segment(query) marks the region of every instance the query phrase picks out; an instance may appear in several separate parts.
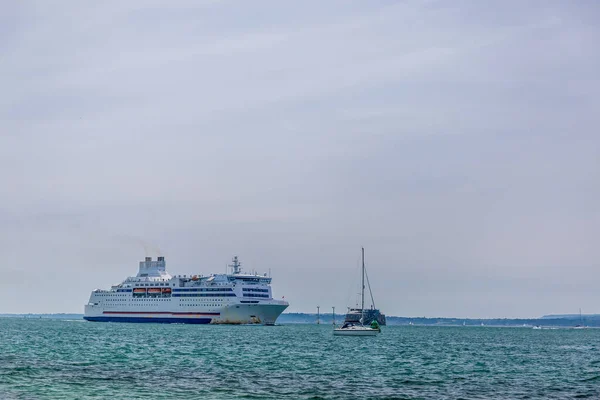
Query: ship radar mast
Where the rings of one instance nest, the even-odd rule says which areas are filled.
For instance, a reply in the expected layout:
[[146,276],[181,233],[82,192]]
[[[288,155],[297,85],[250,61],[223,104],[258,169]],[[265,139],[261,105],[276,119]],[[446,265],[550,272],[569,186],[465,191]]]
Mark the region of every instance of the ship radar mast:
[[240,274],[241,272],[241,264],[238,259],[238,256],[234,256],[232,262],[234,263],[228,266],[233,269],[233,274]]

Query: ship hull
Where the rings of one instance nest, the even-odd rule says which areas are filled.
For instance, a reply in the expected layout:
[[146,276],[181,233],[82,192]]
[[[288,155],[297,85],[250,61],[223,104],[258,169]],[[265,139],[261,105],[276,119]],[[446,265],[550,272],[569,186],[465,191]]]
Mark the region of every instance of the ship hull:
[[214,319],[211,323],[218,324],[256,324],[273,325],[281,313],[288,307],[288,303],[280,302],[282,303],[264,304],[241,304],[228,306],[224,308],[219,317]]
[[139,317],[125,316],[121,317],[111,316],[98,316],[96,317],[84,316],[85,320],[93,322],[106,322],[129,323],[165,323],[170,324],[174,323],[185,324],[210,324],[213,318],[187,318],[165,317]]
[[215,312],[206,312],[190,310],[186,312],[152,311],[147,312],[131,310],[106,310],[99,306],[86,305],[84,319],[88,321],[97,322],[155,323],[205,324],[253,324],[274,325],[278,317],[288,306],[287,302],[275,300],[254,304],[246,304],[242,303],[227,305]]

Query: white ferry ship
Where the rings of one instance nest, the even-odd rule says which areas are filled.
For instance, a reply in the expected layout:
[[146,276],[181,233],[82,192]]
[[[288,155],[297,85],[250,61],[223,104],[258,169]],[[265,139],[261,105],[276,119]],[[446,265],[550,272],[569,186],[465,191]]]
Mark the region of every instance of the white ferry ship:
[[94,289],[85,308],[84,319],[89,321],[118,322],[188,323],[199,324],[258,324],[273,325],[279,316],[290,305],[286,301],[272,299],[271,278],[265,275],[242,273],[239,259],[234,256],[231,274],[193,275],[188,276],[184,275],[171,276],[167,271],[164,257],[160,257],[154,262],[151,257],[146,257],[145,261],[140,262],[138,274],[107,290]]

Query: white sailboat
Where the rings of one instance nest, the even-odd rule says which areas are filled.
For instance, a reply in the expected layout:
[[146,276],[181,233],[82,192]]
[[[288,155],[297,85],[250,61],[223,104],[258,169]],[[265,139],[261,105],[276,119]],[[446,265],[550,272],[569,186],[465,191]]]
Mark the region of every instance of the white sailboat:
[[333,334],[336,336],[374,336],[382,332],[378,324],[375,320],[368,326],[363,325],[364,311],[365,270],[364,255],[364,248],[362,248],[362,276],[361,299],[361,317],[359,323],[346,322],[341,328],[334,328]]

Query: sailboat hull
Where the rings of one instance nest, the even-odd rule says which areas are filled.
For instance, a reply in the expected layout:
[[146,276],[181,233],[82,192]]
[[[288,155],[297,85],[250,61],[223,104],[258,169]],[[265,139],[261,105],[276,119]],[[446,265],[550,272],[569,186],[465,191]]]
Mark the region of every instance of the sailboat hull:
[[334,335],[337,336],[375,336],[381,331],[377,330],[368,328],[356,329],[348,328],[350,329],[334,329]]

